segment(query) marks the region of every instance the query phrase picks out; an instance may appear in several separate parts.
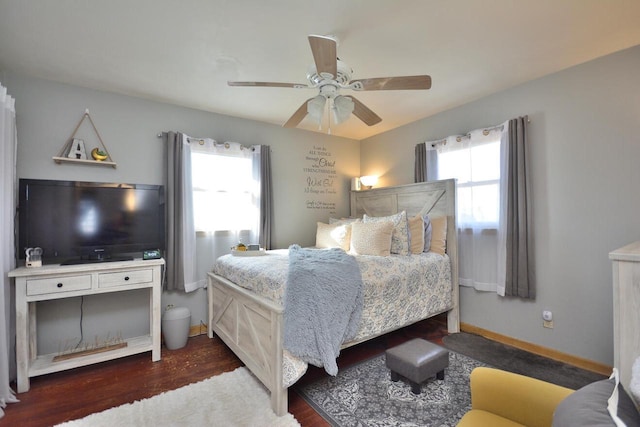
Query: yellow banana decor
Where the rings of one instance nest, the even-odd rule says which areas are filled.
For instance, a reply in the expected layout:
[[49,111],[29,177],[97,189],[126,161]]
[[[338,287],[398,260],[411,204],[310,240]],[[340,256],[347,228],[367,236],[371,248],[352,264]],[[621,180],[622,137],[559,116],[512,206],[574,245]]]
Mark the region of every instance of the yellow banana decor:
[[107,159],[108,157],[107,153],[103,151],[96,147],[91,152],[91,157],[97,161],[103,161]]

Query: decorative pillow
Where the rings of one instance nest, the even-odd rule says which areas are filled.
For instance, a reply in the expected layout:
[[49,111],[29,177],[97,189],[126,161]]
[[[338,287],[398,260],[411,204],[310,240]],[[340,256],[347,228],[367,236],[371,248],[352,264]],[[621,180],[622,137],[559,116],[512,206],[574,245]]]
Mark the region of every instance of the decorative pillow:
[[351,225],[331,225],[320,222],[317,222],[316,244],[315,246],[319,248],[340,248],[348,252],[350,246],[351,230]]
[[351,225],[351,232],[350,253],[357,255],[389,256],[391,247],[392,236],[394,225],[390,220],[385,222],[376,222],[370,223],[360,222],[356,222]]
[[[608,410],[608,401],[615,389],[615,378],[610,378],[592,383],[572,393],[559,404],[554,413],[552,427],[588,427],[617,426]],[[628,426],[640,426],[640,416],[633,403],[621,384],[617,386],[618,395],[617,416]]]
[[363,217],[363,223],[380,222],[391,221],[394,225],[391,247],[391,253],[403,255],[409,255],[409,235],[406,211],[402,211],[402,212],[392,215],[384,217],[370,217],[365,214]]
[[424,221],[424,252],[429,252],[430,250],[431,241],[432,237],[432,227],[430,219],[428,215],[424,215],[423,219]]
[[446,250],[447,216],[442,216],[440,217],[430,217],[430,220],[432,228],[432,232],[430,244],[430,251],[443,255],[445,254]]
[[421,254],[424,250],[425,225],[423,217],[421,215],[417,215],[408,219],[410,250],[410,254]]
[[329,218],[329,224],[333,225],[337,225],[350,224],[354,222],[360,222],[363,220],[360,218]]

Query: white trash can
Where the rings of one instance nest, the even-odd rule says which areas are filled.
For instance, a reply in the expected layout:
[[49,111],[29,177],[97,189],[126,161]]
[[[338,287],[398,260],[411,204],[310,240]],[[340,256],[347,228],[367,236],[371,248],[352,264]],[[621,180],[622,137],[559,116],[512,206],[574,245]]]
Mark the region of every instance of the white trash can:
[[186,345],[189,333],[191,317],[191,314],[189,309],[185,307],[170,307],[165,310],[162,320],[162,330],[166,347],[171,350],[182,348]]

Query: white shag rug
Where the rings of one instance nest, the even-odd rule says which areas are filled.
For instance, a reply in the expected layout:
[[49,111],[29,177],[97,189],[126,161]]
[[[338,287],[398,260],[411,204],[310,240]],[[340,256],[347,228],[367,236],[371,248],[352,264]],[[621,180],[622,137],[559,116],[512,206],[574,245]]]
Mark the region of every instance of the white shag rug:
[[301,427],[298,422],[290,413],[278,418],[272,410],[268,390],[244,366],[226,373],[145,399],[89,415],[84,418],[63,423],[58,427],[98,427],[129,426],[143,427],[172,426],[198,426],[277,427]]

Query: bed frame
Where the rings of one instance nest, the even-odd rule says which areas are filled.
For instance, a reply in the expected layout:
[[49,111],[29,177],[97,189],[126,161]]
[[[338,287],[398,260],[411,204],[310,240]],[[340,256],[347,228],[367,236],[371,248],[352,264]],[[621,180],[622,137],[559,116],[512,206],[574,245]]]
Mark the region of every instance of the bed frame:
[[[283,307],[265,298],[256,295],[213,273],[208,273],[208,299],[209,321],[208,335],[212,339],[214,332],[237,355],[251,372],[264,384],[271,394],[271,404],[275,413],[280,416],[287,413],[287,389],[283,385]],[[437,216],[447,215],[447,252],[451,260],[452,290],[452,306],[446,311],[449,333],[459,332],[459,303],[456,211],[456,189],[454,180],[439,181],[351,192],[351,216],[385,216],[405,210],[410,217],[419,213]],[[343,348],[357,344],[362,341],[346,343]]]

